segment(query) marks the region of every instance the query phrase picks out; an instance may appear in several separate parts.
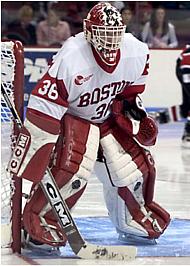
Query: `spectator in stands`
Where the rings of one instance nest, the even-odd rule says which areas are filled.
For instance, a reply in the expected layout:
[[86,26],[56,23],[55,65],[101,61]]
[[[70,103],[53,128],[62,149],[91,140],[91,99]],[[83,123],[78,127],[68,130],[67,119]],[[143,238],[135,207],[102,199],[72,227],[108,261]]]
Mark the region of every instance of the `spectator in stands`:
[[178,58],[176,64],[176,75],[182,87],[182,103],[180,107],[180,109],[182,117],[186,119],[184,130],[182,138],[182,146],[190,149],[190,45],[187,45]]
[[[152,5],[150,2],[146,1],[141,1],[136,3],[134,2],[130,2],[129,7],[128,5],[121,9],[121,12],[124,14],[122,16],[125,24],[129,23],[130,24],[126,30],[126,32],[130,32],[134,35],[139,39],[141,39],[141,33],[144,26],[150,19],[152,12]],[[125,20],[125,15],[126,17],[126,23]],[[128,15],[128,19],[127,17]]]
[[[82,31],[83,29],[83,19],[81,15],[81,13],[79,7],[80,5],[76,2],[70,1],[67,5],[66,17],[65,18],[66,20],[69,24],[71,28],[71,34],[74,35]],[[84,18],[86,15],[85,13]],[[80,1],[79,3],[81,3]]]
[[123,22],[126,26],[126,32],[131,33],[135,36],[138,37],[137,34],[138,36],[137,30],[138,28],[133,18],[133,13],[132,9],[128,6],[127,6],[123,8],[122,8],[120,12],[122,17]]
[[125,6],[124,2],[122,1],[110,1],[110,5],[111,4],[115,7],[116,7],[119,12],[121,13],[121,11]]
[[136,18],[138,22],[139,26],[139,33],[141,33],[145,24],[149,21],[150,21],[150,20],[152,13],[153,10],[152,3],[148,1],[139,1],[138,4],[138,8],[136,8]]
[[176,36],[175,29],[174,25],[169,22],[167,16],[165,9],[162,7],[158,7],[152,13],[150,21],[146,23],[143,29],[142,34],[142,41],[147,43],[150,48],[174,48],[178,46],[178,42]]
[[4,33],[7,29],[8,26],[10,22],[10,18],[9,13],[5,8],[2,8],[1,13],[1,32]]
[[68,39],[71,35],[70,27],[68,23],[65,21],[61,21],[57,14],[55,10],[51,9],[48,10],[47,18],[39,23],[37,26],[37,44],[40,45],[49,47],[50,46],[61,46],[66,39]]
[[9,39],[15,39],[20,41],[25,45],[35,45],[36,43],[36,28],[35,24],[33,20],[33,9],[28,5],[23,5],[20,9],[18,13],[18,19],[17,19],[10,23],[9,24],[6,30],[3,34],[3,36]]

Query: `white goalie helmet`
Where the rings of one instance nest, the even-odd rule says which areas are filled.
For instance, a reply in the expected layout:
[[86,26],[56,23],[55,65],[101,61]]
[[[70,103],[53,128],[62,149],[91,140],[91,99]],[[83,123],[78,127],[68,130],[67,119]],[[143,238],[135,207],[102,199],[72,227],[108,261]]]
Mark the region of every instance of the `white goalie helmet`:
[[88,14],[86,19],[84,19],[84,33],[86,38],[88,42],[92,44],[100,56],[103,61],[108,65],[114,65],[116,62],[116,56],[119,49],[125,32],[126,26],[123,24],[121,15],[118,10],[109,3],[105,3],[101,2],[96,5],[92,8]]

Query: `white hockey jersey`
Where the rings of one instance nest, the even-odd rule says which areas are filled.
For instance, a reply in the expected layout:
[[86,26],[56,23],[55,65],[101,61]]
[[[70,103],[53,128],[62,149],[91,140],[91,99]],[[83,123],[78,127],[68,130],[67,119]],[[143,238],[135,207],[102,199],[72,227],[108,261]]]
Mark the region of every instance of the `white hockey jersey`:
[[144,91],[145,83],[145,79],[147,75],[149,63],[148,64],[149,53],[147,45],[141,42],[129,33],[125,34],[120,51],[120,59],[115,69],[111,71],[106,71],[96,60],[93,54],[91,46],[86,40],[83,33],[79,33],[74,37],[68,39],[58,53],[54,56],[53,61],[47,72],[35,88],[31,94],[28,106],[30,110],[50,118],[50,120],[60,121],[63,116],[66,112],[90,121],[97,123],[101,123],[109,117],[111,104],[116,95],[124,91],[127,95],[141,93]]

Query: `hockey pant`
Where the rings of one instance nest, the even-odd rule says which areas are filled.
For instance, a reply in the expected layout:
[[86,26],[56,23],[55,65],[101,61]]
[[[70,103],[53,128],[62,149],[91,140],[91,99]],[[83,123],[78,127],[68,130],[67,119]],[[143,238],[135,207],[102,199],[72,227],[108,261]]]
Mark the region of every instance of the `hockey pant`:
[[[66,202],[69,208],[72,209],[77,201],[81,196],[84,191],[95,162],[96,161],[100,135],[98,127],[82,119],[77,118],[70,115],[65,115],[62,124],[61,133],[56,144],[51,161],[51,165],[50,166],[56,182],[60,190],[61,195]],[[51,207],[48,203],[40,187],[37,185],[32,188],[29,200],[25,206],[23,214],[23,223],[25,229],[33,239],[53,246],[65,245],[66,241],[66,237],[62,231],[51,209]]]
[[170,220],[170,216],[163,208],[153,201],[155,178],[155,172],[154,161],[149,151],[144,149],[138,144],[115,124],[110,127],[109,122],[104,124],[101,129],[101,138],[100,142],[107,171],[107,174],[99,176],[100,181],[103,183],[105,202],[109,213],[109,217],[118,231],[137,236],[150,238],[151,239],[158,238],[164,231],[168,225]]

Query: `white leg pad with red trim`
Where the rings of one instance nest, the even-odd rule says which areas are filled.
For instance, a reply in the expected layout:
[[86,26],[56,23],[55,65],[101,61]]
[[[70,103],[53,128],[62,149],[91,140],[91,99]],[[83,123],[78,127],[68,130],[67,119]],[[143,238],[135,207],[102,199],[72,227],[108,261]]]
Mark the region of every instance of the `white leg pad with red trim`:
[[126,233],[138,236],[148,237],[148,232],[139,224],[135,221],[130,213],[130,212],[126,205],[124,200],[118,195],[118,188],[116,187],[111,187],[108,190],[106,186],[104,186],[104,196],[106,204],[109,214],[109,216],[115,227],[121,231]]
[[103,149],[103,152],[106,159],[106,163],[110,173],[111,182],[114,186],[119,187],[128,186],[132,183],[133,184],[138,178],[142,176],[142,172],[140,171],[130,155],[130,154],[126,153],[122,146],[119,143],[114,137],[112,134],[110,134],[102,138],[100,142]]
[[109,133],[108,135],[103,136],[100,142],[105,160],[107,171],[107,175],[101,175],[100,181],[102,181],[104,189],[104,195],[106,204],[110,218],[117,229],[122,232],[142,237],[157,238],[162,234],[169,223],[170,219],[169,214],[161,207],[153,201],[153,195],[155,174],[154,167],[154,161],[150,160],[151,154],[145,150],[132,140],[127,142],[119,132],[118,135]]
[[[60,190],[60,192],[64,200],[65,200],[72,196],[81,190],[86,186],[94,166],[97,157],[97,153],[99,145],[99,128],[93,125],[90,125],[89,133],[88,138],[86,144],[86,150],[83,156],[83,158],[78,170],[73,176]],[[51,210],[51,207],[48,203],[42,210],[40,213],[40,216],[44,216],[47,212]],[[73,189],[72,186],[73,182],[80,180],[80,187],[78,188]],[[74,206],[73,204],[72,209]]]
[[[100,134],[99,128],[87,121],[80,119],[78,119],[70,115],[65,115],[60,134],[58,141],[57,141],[53,155],[51,169],[62,196],[70,209],[74,207],[77,202],[84,191],[96,161],[99,144]],[[55,246],[64,245],[66,241],[66,237],[60,229],[60,227],[56,220],[55,216],[53,214],[52,209],[41,190],[41,188],[33,187],[30,198],[25,206],[23,214],[23,219],[24,227],[33,239]]]

